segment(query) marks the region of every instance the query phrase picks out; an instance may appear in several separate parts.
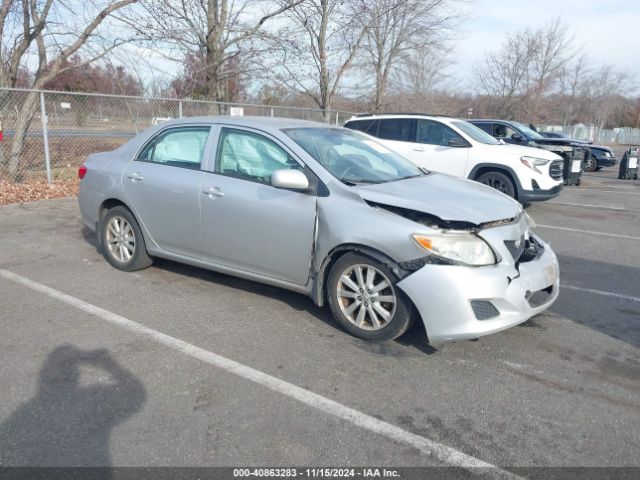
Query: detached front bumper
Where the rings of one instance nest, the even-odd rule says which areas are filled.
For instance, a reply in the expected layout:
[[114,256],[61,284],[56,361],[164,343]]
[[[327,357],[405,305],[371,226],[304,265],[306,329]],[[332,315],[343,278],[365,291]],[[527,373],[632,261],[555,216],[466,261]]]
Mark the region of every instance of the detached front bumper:
[[516,267],[503,263],[487,267],[473,267],[438,265],[426,265],[397,284],[413,301],[424,322],[428,338],[431,343],[474,339],[510,328],[545,310],[557,299],[559,291],[559,266],[556,256],[548,245],[543,243],[544,251],[539,257]]

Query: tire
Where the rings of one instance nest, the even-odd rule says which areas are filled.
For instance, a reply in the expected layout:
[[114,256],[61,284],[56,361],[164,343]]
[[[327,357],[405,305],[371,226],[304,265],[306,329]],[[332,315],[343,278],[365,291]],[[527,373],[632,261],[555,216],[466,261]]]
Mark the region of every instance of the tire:
[[149,267],[153,262],[147,251],[143,236],[137,221],[129,210],[123,206],[117,206],[108,210],[100,222],[99,230],[102,253],[106,260],[114,267],[123,271],[131,272]]
[[598,162],[596,157],[592,155],[591,154],[590,158],[586,159],[584,163],[584,171],[587,172],[595,172],[598,168]]
[[[414,317],[414,307],[406,295],[396,286],[398,279],[387,266],[367,256],[354,253],[347,253],[338,259],[330,270],[328,281],[328,302],[335,319],[340,326],[353,335],[362,339],[379,342],[392,340],[402,335],[412,324]],[[377,301],[376,297],[388,299],[388,302]],[[378,292],[373,291],[386,283],[386,286]]]
[[513,198],[516,198],[516,189],[511,179],[506,175],[497,171],[491,171],[483,174],[476,178],[476,181],[491,187]]
[[575,186],[580,186],[581,182],[581,179],[579,178],[578,177],[575,181]]

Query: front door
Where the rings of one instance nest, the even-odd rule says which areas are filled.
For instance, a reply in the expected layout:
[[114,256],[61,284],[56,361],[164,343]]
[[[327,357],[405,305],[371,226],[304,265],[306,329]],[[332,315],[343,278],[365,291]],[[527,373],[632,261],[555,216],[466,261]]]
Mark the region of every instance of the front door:
[[158,134],[125,169],[122,179],[123,187],[129,205],[138,219],[144,226],[159,247],[168,251],[190,256],[200,256],[201,238],[200,217],[201,185],[204,175],[201,166],[206,149],[210,128],[206,126],[187,126],[168,129]]
[[452,129],[440,122],[424,119],[417,119],[416,137],[411,160],[417,165],[426,169],[459,177],[466,177],[466,168],[469,152],[469,143]]
[[221,128],[216,155],[214,173],[205,173],[202,191],[202,226],[204,234],[204,248],[213,262],[254,273],[302,285],[308,282],[313,246],[316,217],[316,198],[314,194],[274,188],[271,184],[271,174],[278,169],[294,169],[303,170],[303,166],[277,141],[262,134],[247,129]]

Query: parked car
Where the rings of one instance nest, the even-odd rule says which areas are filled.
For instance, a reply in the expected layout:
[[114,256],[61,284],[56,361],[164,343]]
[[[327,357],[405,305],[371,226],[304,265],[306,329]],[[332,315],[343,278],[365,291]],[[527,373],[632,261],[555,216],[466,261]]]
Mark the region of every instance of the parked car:
[[[576,142],[571,139],[555,138],[546,138],[529,126],[519,122],[513,121],[485,119],[472,119],[470,122],[496,138],[509,144],[528,146],[546,150],[556,153],[566,159],[573,157],[573,148],[586,146],[583,142]],[[585,162],[591,156],[586,152]]]
[[599,170],[603,167],[608,167],[615,166],[617,163],[615,152],[609,147],[598,145],[593,145],[591,141],[576,139],[571,139],[565,136],[564,134],[556,132],[543,132],[539,131],[538,133],[546,138],[554,138],[567,139],[573,142],[588,145],[591,152],[590,157],[585,162],[584,170],[588,172],[592,172]]
[[207,117],[170,120],[143,133],[112,152],[91,154],[79,170],[80,183],[79,204],[85,226],[96,231],[105,259],[118,270],[131,271],[149,267],[156,256],[308,294],[319,307],[327,302],[338,324],[354,335],[369,340],[390,340],[404,333],[414,319],[422,319],[430,342],[472,339],[517,325],[549,307],[558,296],[560,268],[551,247],[531,231],[532,221],[517,202],[481,184],[424,171],[365,134],[342,128],[299,120],[241,117]]
[[380,142],[409,159],[418,166],[430,170],[476,181],[490,186],[523,203],[546,200],[556,197],[562,189],[562,158],[550,152],[526,147],[507,146],[473,125],[463,120],[441,116],[409,114],[387,114],[383,115],[361,115],[346,122],[345,127],[361,131],[378,138]]

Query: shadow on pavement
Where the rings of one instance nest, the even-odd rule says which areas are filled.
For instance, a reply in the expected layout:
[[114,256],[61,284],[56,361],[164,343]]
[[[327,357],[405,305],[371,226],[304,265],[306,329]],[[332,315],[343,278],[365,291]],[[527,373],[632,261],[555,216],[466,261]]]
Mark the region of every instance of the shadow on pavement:
[[[65,345],[57,348],[48,355],[40,371],[36,394],[0,424],[0,466],[50,467],[111,467],[109,441],[112,429],[140,410],[146,400],[146,391],[141,381],[117,363],[106,349],[92,350],[83,350],[71,345]],[[100,468],[92,472],[92,478],[108,479],[112,477],[111,468]],[[87,367],[99,373],[86,384],[82,384],[81,370]]]

